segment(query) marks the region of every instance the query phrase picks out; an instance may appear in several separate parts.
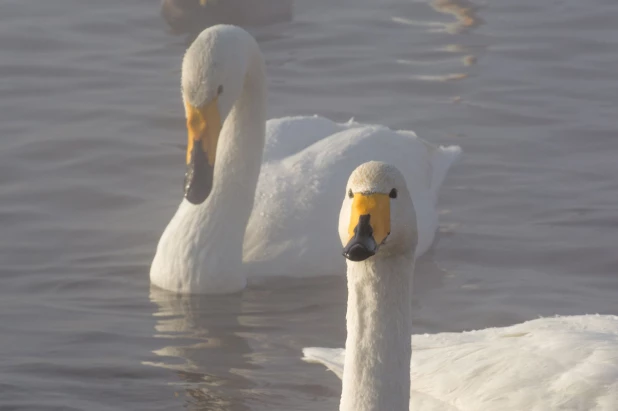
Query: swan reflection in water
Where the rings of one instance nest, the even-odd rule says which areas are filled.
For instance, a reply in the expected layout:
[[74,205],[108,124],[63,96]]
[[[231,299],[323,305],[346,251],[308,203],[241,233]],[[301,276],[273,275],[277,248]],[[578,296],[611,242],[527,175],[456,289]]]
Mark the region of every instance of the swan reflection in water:
[[[174,387],[179,401],[188,409],[216,411],[230,410],[297,409],[302,405],[302,409],[337,409],[340,393],[335,374],[326,374],[318,367],[309,367],[300,360],[302,347],[326,341],[332,346],[340,346],[345,340],[346,283],[344,277],[323,277],[303,280],[277,278],[276,282],[254,284],[240,294],[218,296],[180,295],[151,287],[150,296],[156,321],[154,336],[160,343],[154,352],[160,359],[143,364],[169,370],[168,384]],[[430,291],[442,287],[445,274],[429,257],[419,259],[415,281],[414,311],[418,314],[425,302],[436,298]],[[431,319],[419,318],[419,331],[430,330],[437,325]],[[431,303],[430,312],[436,312],[435,304]]]
[[161,361],[147,364],[173,370],[179,379],[171,384],[178,385],[177,396],[186,398],[187,406],[193,410],[249,410],[238,391],[249,390],[254,386],[242,373],[247,370],[258,368],[248,356],[252,351],[247,340],[239,335],[247,328],[240,325],[238,318],[241,308],[241,294],[221,296],[179,295],[151,287],[150,298],[157,308],[153,315],[157,318],[155,338],[159,338],[166,345],[153,353],[161,357]]

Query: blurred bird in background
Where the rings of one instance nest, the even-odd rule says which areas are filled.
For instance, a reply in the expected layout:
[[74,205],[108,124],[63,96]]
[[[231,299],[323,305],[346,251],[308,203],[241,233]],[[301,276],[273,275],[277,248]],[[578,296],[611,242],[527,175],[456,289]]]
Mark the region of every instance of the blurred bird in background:
[[243,27],[263,25],[292,20],[293,13],[293,0],[162,0],[161,7],[161,15],[171,28],[172,32],[177,34],[198,32],[213,25],[220,24],[231,24]]

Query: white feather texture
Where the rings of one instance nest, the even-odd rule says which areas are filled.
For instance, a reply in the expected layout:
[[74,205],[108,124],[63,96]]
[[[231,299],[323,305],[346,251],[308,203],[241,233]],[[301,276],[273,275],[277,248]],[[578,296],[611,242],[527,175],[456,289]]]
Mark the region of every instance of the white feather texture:
[[[372,161],[361,165],[353,171],[349,179],[346,192],[389,194],[394,188],[398,193],[397,198],[389,199],[389,209],[391,222],[390,233],[372,258],[357,262],[347,260],[348,300],[346,318],[347,339],[345,344],[349,354],[344,358],[345,370],[342,375],[341,411],[375,411],[379,410],[400,411],[408,410],[410,383],[409,365],[411,350],[411,318],[410,299],[415,247],[417,242],[414,206],[402,175],[395,167],[381,162]],[[340,241],[344,246],[348,241],[348,228],[353,200],[346,194],[341,208],[339,222]]]
[[[607,315],[584,315],[538,319],[511,326],[459,333],[412,335],[411,385],[410,410],[435,411],[613,411],[618,409],[618,317]],[[322,364],[341,378],[343,374],[345,349],[304,348],[304,360]]]
[[[413,269],[416,226],[410,223],[416,213],[403,177],[395,168],[375,161],[359,166],[352,174],[346,187],[353,192],[388,193],[392,186],[398,190],[398,198],[390,200],[391,233],[373,256],[361,262],[347,261],[348,298],[346,320],[346,349],[304,348],[304,361],[322,364],[342,379],[341,411],[421,411],[618,411],[618,316],[590,315],[538,319],[508,327],[466,332],[411,336],[411,319],[410,294]],[[341,243],[347,243],[352,200],[345,197],[340,214],[339,232]]]
[[214,26],[202,32],[186,52],[182,71],[183,99],[197,107],[211,100],[221,85],[223,91],[217,102],[223,125],[218,142],[212,192],[204,203],[195,206],[184,200],[162,235],[150,271],[151,282],[156,286],[179,293],[228,293],[243,290],[249,276],[309,276],[343,274],[345,268],[336,234],[332,229],[338,221],[332,210],[338,208],[347,177],[357,165],[369,160],[382,160],[397,166],[404,174],[415,202],[418,224],[418,254],[425,252],[433,242],[438,220],[436,204],[439,189],[449,169],[461,152],[459,146],[434,147],[408,131],[393,131],[383,126],[354,123],[338,124],[322,117],[294,117],[266,121],[266,83],[263,58],[256,41],[245,30],[232,26]]

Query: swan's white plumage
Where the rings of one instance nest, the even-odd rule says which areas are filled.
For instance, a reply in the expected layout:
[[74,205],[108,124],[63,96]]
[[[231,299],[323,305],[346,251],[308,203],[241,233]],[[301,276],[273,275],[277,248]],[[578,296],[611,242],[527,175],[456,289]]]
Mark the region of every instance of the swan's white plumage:
[[[605,315],[584,315],[566,317],[542,318],[503,328],[491,328],[472,332],[416,335],[412,336],[411,387],[410,410],[437,411],[519,411],[523,410],[542,411],[610,411],[618,409],[618,317]],[[345,349],[305,348],[303,352],[305,361],[320,363],[342,378]]]
[[345,267],[336,233],[331,230],[337,223],[338,216],[331,211],[339,208],[341,199],[345,193],[345,185],[349,175],[358,165],[370,160],[385,161],[397,167],[406,177],[408,188],[413,195],[417,215],[419,244],[417,248],[417,256],[426,252],[433,241],[438,222],[436,204],[438,192],[449,168],[460,153],[460,147],[433,147],[408,131],[394,131],[379,125],[369,125],[352,122],[339,124],[318,116],[276,119],[268,121],[264,160],[258,182],[253,211],[247,227],[244,248],[245,262],[259,261],[261,274],[304,276],[345,273]]
[[[372,251],[347,254],[352,259],[347,259],[347,285],[348,293],[346,317],[346,349],[348,354],[344,359],[340,411],[403,411],[408,409],[410,386],[409,366],[411,351],[411,310],[409,301],[417,240],[416,212],[405,179],[397,168],[384,162],[371,161],[362,164],[353,171],[348,180],[339,215],[338,230],[341,243],[346,249],[351,246],[357,250],[363,249]],[[388,234],[382,239],[373,235],[381,232],[383,224],[388,224]],[[361,215],[352,210],[363,210]],[[398,194],[391,197],[393,191]],[[350,235],[351,226],[354,234]]]
[[[507,327],[466,332],[417,335],[411,337],[410,285],[414,266],[414,235],[416,231],[414,206],[418,203],[414,192],[408,192],[403,176],[391,166],[375,162],[360,165],[352,174],[347,186],[353,195],[344,197],[338,229],[342,245],[351,240],[357,246],[367,247],[366,237],[374,233],[371,229],[355,230],[351,238],[348,227],[358,215],[349,211],[357,205],[357,193],[387,193],[390,187],[396,188],[399,194],[390,200],[388,207],[390,215],[390,234],[373,256],[359,253],[347,261],[348,296],[346,318],[346,349],[304,348],[304,360],[323,364],[342,379],[341,411],[409,410],[414,411],[615,411],[618,407],[618,316],[594,315],[542,318]],[[363,224],[369,224],[378,214],[377,208],[363,208],[369,217]]]
[[419,224],[419,254],[427,250],[432,243],[437,226],[436,198],[445,175],[460,153],[460,147],[434,147],[406,131],[391,131],[387,127],[354,123],[338,124],[320,117],[300,117],[269,120],[264,133],[266,95],[263,57],[255,40],[245,30],[232,26],[215,26],[203,31],[189,48],[183,61],[183,99],[197,108],[213,100],[220,86],[223,91],[217,102],[223,125],[218,142],[212,193],[203,204],[193,205],[184,200],[160,239],[150,273],[151,282],[164,289],[185,293],[223,293],[239,291],[245,286],[248,276],[286,275],[301,276],[340,274],[344,272],[336,232],[331,229],[336,223],[336,215],[332,213],[343,195],[348,174],[359,164],[368,160],[382,160],[397,166],[405,175],[414,198]]

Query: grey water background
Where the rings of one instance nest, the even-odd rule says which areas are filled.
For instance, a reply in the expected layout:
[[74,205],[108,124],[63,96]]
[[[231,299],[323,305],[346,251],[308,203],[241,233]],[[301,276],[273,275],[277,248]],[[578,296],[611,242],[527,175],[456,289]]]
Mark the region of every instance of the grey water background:
[[[148,269],[159,236],[181,199],[185,132],[179,85],[180,63],[188,38],[170,35],[159,15],[158,1],[8,0],[0,1],[0,410],[337,410],[340,384],[335,375],[300,361],[302,346],[343,346],[345,335],[345,277],[265,282],[235,296],[181,298],[149,288]],[[373,122],[411,130],[434,143],[462,145],[466,154],[449,176],[440,195],[441,226],[433,251],[418,264],[413,298],[415,333],[454,331],[506,325],[555,314],[618,313],[618,4],[613,0],[470,0],[297,0],[293,21],[253,29],[266,56],[269,79],[269,117],[317,113],[341,121]]]

